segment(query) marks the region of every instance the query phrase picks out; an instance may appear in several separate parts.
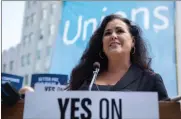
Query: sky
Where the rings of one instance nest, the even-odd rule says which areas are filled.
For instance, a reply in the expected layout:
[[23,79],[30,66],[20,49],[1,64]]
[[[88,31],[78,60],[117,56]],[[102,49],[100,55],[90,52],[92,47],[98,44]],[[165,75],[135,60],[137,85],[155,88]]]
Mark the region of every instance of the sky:
[[23,19],[24,13],[25,1],[2,1],[2,53],[5,50],[10,49],[8,48],[16,46],[19,42],[20,43],[22,31]]

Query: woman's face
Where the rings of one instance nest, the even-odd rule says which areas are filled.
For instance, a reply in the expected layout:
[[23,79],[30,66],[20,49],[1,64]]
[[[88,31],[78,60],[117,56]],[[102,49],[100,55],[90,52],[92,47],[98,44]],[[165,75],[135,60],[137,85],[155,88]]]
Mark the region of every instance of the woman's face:
[[115,55],[117,56],[123,54],[130,54],[131,50],[134,45],[134,44],[131,34],[129,32],[127,24],[123,22],[124,21],[117,19],[113,19],[115,20],[110,21],[107,25],[104,31],[103,38],[103,50],[106,56],[109,58]]

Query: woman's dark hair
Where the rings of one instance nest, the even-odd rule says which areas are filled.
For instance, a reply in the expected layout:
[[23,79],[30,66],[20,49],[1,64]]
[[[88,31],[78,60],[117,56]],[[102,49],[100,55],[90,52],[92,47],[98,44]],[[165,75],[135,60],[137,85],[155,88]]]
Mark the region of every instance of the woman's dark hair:
[[102,39],[105,28],[107,24],[111,21],[115,19],[119,19],[125,23],[127,24],[130,33],[133,37],[135,41],[135,50],[134,54],[132,53],[130,53],[130,59],[131,63],[136,65],[142,69],[145,70],[151,70],[150,65],[151,60],[150,59],[148,56],[146,46],[144,40],[143,40],[141,31],[139,27],[129,20],[119,15],[113,14],[110,15],[105,17],[102,22],[101,24],[93,34],[91,37],[87,47],[84,52],[77,66],[72,70],[70,78],[70,84],[69,86],[70,90],[78,90],[85,81],[90,82],[93,72],[93,63],[97,61],[98,62],[100,63],[100,70],[99,74],[107,70],[108,66],[108,60],[104,53],[103,57],[104,56],[103,60],[98,53],[103,51],[103,46]]

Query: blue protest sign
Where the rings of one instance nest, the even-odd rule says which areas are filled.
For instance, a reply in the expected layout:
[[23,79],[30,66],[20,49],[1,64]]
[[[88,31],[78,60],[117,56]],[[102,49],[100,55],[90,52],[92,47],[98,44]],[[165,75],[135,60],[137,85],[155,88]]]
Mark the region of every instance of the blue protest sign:
[[67,75],[55,74],[33,74],[32,77],[31,83],[31,87],[35,87],[33,86],[37,83],[49,84],[58,85],[66,85],[67,84],[68,76]]
[[169,94],[169,96],[176,96],[177,94],[176,74],[175,45],[174,35],[175,7],[175,2],[167,1],[131,1],[93,1],[89,2],[79,1],[74,2],[72,1],[64,1],[63,4],[61,22],[59,26],[58,34],[55,45],[54,54],[52,61],[50,72],[53,73],[58,73],[70,75],[72,69],[78,62],[93,32],[101,22],[102,19],[107,15],[114,13],[120,14],[138,24],[142,29],[144,37],[148,45],[149,51],[152,58],[152,67],[154,71],[160,74],[163,79]]
[[12,84],[12,85],[16,90],[20,90],[18,89],[22,88],[23,81],[23,77],[16,75],[5,73],[1,73],[1,77],[2,75],[1,80],[1,84],[3,84],[7,82],[10,82],[8,83]]

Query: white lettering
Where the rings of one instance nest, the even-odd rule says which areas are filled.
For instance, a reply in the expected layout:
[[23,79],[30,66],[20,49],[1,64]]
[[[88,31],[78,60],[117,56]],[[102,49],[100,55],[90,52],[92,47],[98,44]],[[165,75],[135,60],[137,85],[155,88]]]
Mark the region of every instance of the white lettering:
[[[102,12],[106,12],[107,11],[107,7],[104,7],[102,10]],[[104,14],[101,18],[101,23],[102,21],[105,17]]]
[[127,18],[127,17],[126,13],[121,11],[117,11],[115,14],[121,15],[123,18]]
[[160,30],[166,29],[169,25],[169,21],[167,17],[160,14],[159,12],[164,10],[167,11],[168,11],[168,7],[162,6],[160,6],[156,8],[153,13],[155,17],[163,21],[164,24],[160,25],[158,25],[154,24],[153,27],[156,33],[157,32]]
[[65,26],[63,36],[63,41],[66,45],[70,45],[75,43],[80,36],[81,34],[82,20],[82,16],[79,16],[78,21],[78,27],[76,36],[71,40],[68,40],[67,36],[69,27],[70,26],[70,22],[68,19],[65,23]]
[[16,78],[6,77],[2,77],[2,80],[6,81],[10,81],[18,83],[20,83],[20,80]]
[[41,83],[42,79],[41,76],[39,79],[38,77],[38,81],[40,81]]
[[[164,6],[158,6],[153,9],[153,17],[156,17],[152,19],[160,20],[163,23],[161,24],[153,24],[153,26],[150,26],[150,16],[152,12],[150,12],[148,8],[145,7],[133,8],[130,10],[130,13],[126,14],[126,12],[122,11],[118,11],[114,13],[117,14],[118,14],[125,18],[131,17],[129,18],[134,22],[141,22],[137,19],[142,20],[143,24],[143,28],[146,30],[150,29],[150,27],[154,29],[157,33],[159,31],[167,28],[169,24],[169,19],[160,12],[167,11],[168,11],[168,7]],[[108,9],[105,5],[101,10],[102,10],[102,16],[100,16],[100,19],[93,18],[87,19],[84,22],[83,20],[83,16],[78,16],[77,24],[77,28],[76,27],[72,29],[77,29],[75,36],[70,38],[68,38],[69,34],[68,33],[71,28],[70,27],[71,21],[69,20],[65,21],[65,23],[63,35],[63,41],[65,45],[69,45],[73,44],[82,37],[83,42],[84,41],[86,40],[88,36],[87,35],[89,31],[95,32],[94,31],[96,30],[98,23],[98,21],[102,21],[105,17],[105,13],[109,10]],[[141,18],[138,17],[141,16]],[[89,26],[92,25],[92,27]]]
[[58,82],[58,78],[55,77],[51,79],[53,80],[51,81]]
[[139,8],[137,9],[133,9],[132,12],[132,21],[135,22],[136,22],[136,15],[141,12],[145,13],[144,14],[144,27],[146,30],[149,29],[149,10],[146,8]]
[[41,81],[51,81],[51,78],[49,77],[39,77],[38,80]]
[[83,36],[83,40],[86,40],[87,34],[87,28],[89,24],[92,24],[92,33],[96,30],[97,24],[97,20],[95,18],[91,18],[91,19],[85,21],[84,23]]

